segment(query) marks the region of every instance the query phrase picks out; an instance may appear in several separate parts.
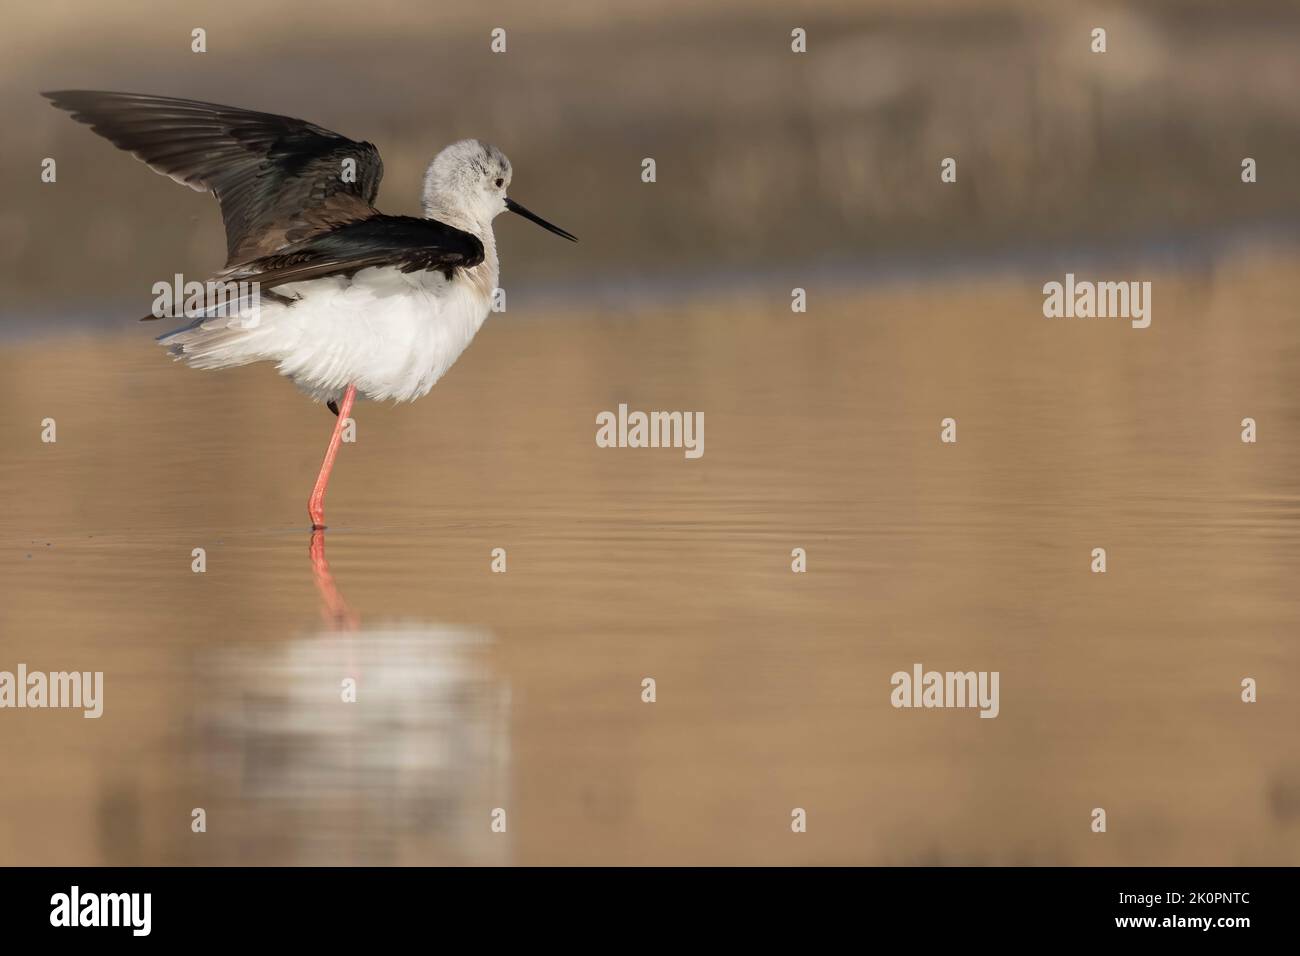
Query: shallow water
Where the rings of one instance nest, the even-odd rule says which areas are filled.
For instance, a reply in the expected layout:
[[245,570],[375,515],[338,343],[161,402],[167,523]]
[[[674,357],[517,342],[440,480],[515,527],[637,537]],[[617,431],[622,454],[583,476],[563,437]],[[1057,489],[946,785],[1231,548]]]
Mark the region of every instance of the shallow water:
[[[0,669],[104,671],[104,717],[67,710],[0,710],[0,863],[824,863],[1293,864],[1300,848],[1300,649],[1300,513],[1295,256],[1279,252],[1226,257],[1194,271],[1155,273],[1153,324],[1042,318],[1041,276],[934,282],[812,298],[808,315],[791,315],[786,300],[735,297],[626,313],[495,317],[433,395],[410,407],[359,405],[356,443],[344,446],[327,503],[330,531],[313,542],[303,507],[333,419],[264,367],[203,374],[168,363],[141,328],[121,338],[69,337],[11,345],[1,359]],[[889,676],[918,662],[928,669],[1000,671],[1000,714],[891,708]],[[594,415],[618,407],[704,411],[706,454],[596,447]],[[939,443],[940,419],[958,419],[958,443]],[[1107,548],[1107,574],[1089,572],[1092,548]],[[1258,420],[1258,444],[1239,441],[1244,416]],[[1239,701],[1245,676],[1258,680],[1259,703]],[[1090,832],[1092,808],[1108,810],[1108,832]],[[808,573],[790,572],[794,547],[807,549]],[[793,807],[807,810],[808,832],[791,833]],[[506,549],[508,572],[491,572],[492,549]],[[57,442],[40,441],[44,418],[56,420]],[[656,702],[641,702],[644,677],[656,679]],[[190,831],[197,807],[207,811],[207,832]],[[193,573],[193,548],[206,549],[206,572]],[[506,833],[491,830],[494,809],[505,810]]]

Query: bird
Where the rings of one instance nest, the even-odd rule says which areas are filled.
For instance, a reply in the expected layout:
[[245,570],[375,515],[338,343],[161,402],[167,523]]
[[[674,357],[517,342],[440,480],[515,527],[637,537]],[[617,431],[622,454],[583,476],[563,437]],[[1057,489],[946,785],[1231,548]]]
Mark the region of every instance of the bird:
[[571,242],[578,238],[508,198],[513,166],[499,148],[471,138],[444,147],[428,165],[422,181],[422,217],[383,214],[374,207],[384,168],[377,148],[300,119],[187,99],[125,92],[62,89],[41,94],[77,121],[170,179],[217,198],[225,229],[227,261],[204,285],[253,291],[215,308],[206,294],[191,323],[156,338],[174,358],[198,369],[220,369],[267,361],[316,402],[325,403],[337,419],[307,505],[313,531],[324,530],[324,499],[344,430],[357,398],[406,402],[426,395],[467,347],[489,314],[500,273],[492,222],[508,210]]

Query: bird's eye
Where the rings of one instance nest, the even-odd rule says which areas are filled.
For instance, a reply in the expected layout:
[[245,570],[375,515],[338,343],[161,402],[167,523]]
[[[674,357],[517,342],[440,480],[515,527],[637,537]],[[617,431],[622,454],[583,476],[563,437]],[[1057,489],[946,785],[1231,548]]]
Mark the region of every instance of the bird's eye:
[[500,177],[495,180],[496,187],[501,188],[504,184],[504,178]]

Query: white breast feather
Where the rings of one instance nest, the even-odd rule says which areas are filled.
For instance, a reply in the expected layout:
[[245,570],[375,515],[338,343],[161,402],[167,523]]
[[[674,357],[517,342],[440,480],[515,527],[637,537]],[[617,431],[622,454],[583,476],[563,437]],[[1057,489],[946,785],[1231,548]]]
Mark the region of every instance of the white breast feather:
[[209,319],[161,338],[177,358],[197,368],[221,368],[261,361],[276,361],[278,370],[318,401],[336,399],[348,384],[356,384],[359,394],[373,400],[410,401],[427,394],[473,339],[489,312],[491,291],[496,285],[494,262],[485,262],[471,270],[456,273],[450,283],[438,272],[403,273],[389,266],[363,270],[351,278],[333,277],[277,288],[276,293],[301,297],[289,306],[264,298],[256,315],[248,310],[238,316]]

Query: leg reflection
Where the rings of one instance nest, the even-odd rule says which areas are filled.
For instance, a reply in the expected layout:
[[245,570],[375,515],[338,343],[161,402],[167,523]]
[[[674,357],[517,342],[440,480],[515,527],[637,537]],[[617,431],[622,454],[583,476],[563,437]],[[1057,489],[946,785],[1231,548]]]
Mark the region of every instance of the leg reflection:
[[350,608],[339,591],[325,556],[325,529],[317,529],[312,532],[309,552],[311,560],[314,580],[321,599],[321,611],[324,621],[331,629],[341,631],[356,631],[359,627],[359,618]]

